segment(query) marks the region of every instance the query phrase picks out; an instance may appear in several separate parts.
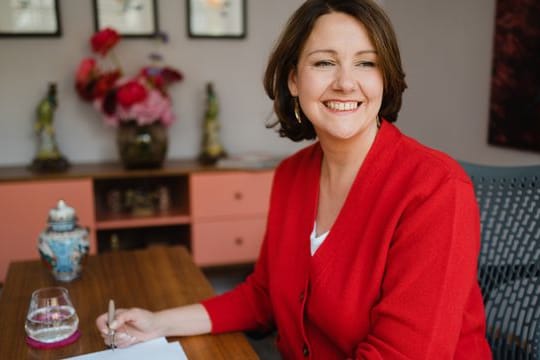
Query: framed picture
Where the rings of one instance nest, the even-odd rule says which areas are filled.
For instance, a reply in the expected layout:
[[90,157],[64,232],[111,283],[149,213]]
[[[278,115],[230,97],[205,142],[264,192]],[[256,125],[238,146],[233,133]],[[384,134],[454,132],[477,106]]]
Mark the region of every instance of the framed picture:
[[540,96],[538,84],[540,83],[540,26],[540,7],[537,0],[525,0],[517,6],[514,0],[497,0],[496,11],[494,49],[492,71],[488,139],[488,143],[493,145],[531,151],[540,152]]
[[0,36],[9,36],[46,37],[60,37],[62,33],[58,0],[0,0]]
[[246,0],[187,0],[187,24],[189,37],[194,38],[246,38]]
[[156,0],[93,0],[94,8],[94,20],[95,30],[98,31],[108,27],[114,28],[122,37],[155,37],[159,31]]

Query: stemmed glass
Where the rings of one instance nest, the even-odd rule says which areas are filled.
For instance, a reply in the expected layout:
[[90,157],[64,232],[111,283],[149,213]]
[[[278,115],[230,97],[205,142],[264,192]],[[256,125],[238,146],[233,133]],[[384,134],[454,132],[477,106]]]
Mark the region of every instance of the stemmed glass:
[[49,344],[59,342],[68,338],[76,332],[78,328],[79,319],[73,306],[67,289],[62,287],[50,287],[36,290],[32,294],[26,320],[25,329],[28,337],[39,342]]

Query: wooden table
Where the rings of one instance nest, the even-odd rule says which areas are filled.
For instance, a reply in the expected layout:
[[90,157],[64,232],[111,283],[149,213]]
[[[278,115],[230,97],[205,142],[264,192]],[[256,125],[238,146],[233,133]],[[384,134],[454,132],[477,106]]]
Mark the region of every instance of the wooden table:
[[[40,261],[25,261],[12,263],[9,268],[7,278],[0,296],[0,359],[55,359],[104,350],[103,341],[95,326],[95,320],[98,315],[106,311],[108,299],[113,298],[118,307],[140,307],[152,310],[157,310],[196,302],[213,295],[213,289],[200,270],[196,267],[186,249],[182,247],[165,247],[158,246],[143,250],[114,252],[90,256],[84,266],[81,278],[69,283],[56,282],[50,273]],[[31,294],[36,289],[50,286],[62,286],[68,289],[79,317],[79,326],[82,336],[76,343],[62,348],[51,350],[37,350],[26,346],[24,325]],[[205,335],[181,338],[168,338],[169,342],[179,340],[190,360],[201,359],[259,359],[241,332],[221,335]]]

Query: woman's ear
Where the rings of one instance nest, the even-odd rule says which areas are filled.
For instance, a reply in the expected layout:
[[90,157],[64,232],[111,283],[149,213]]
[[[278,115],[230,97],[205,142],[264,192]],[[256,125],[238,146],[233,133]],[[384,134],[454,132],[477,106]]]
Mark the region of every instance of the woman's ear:
[[297,81],[297,77],[296,70],[294,69],[290,71],[288,78],[288,85],[289,91],[293,97],[297,97],[298,95]]

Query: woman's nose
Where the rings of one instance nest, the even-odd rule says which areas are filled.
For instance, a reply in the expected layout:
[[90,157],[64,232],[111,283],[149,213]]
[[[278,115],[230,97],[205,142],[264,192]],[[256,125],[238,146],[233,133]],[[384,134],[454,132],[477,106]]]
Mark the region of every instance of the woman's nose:
[[345,67],[339,67],[336,72],[336,78],[334,83],[335,89],[347,92],[355,90],[357,86],[357,82],[353,75],[353,71]]

